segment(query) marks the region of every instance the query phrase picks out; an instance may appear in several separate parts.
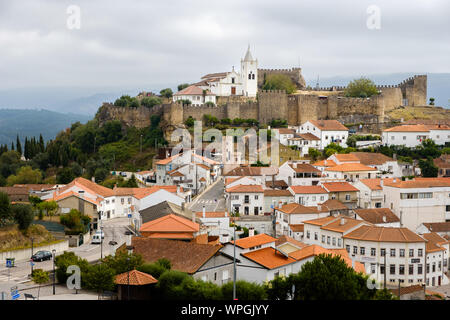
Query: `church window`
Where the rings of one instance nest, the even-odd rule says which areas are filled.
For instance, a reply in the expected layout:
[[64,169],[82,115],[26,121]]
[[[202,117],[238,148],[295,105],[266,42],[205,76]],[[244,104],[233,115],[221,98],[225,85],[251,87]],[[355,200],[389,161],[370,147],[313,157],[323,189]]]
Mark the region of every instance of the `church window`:
[[235,78],[233,78],[235,77],[231,78],[233,85],[235,82]]
[[251,76],[253,75],[249,74],[248,77],[248,79],[251,79]]
[[255,79],[255,74],[252,74],[252,79]]

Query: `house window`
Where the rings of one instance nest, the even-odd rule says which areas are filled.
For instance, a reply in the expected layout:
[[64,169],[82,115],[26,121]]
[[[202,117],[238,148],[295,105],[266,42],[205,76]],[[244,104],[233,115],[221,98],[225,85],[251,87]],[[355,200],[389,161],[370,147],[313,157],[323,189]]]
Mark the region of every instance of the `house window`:
[[391,275],[395,274],[395,270],[396,268],[395,264],[391,264],[390,267],[390,273]]
[[342,245],[342,241],[339,237],[338,242],[338,246],[341,247]]
[[322,235],[322,243],[325,243],[325,235]]
[[413,257],[414,255],[414,249],[409,249],[409,257]]
[[385,266],[384,265],[380,265],[380,274],[384,274],[385,272]]
[[327,236],[327,244],[330,244],[330,236]]
[[365,247],[360,247],[360,253],[361,255],[365,255]]
[[350,200],[350,196],[348,193],[345,197],[345,200],[348,201]]
[[346,250],[349,254],[350,252],[350,246],[348,245],[346,245]]
[[245,195],[244,202],[245,203],[247,203],[248,205],[249,201],[249,195]]
[[310,237],[310,231],[307,231],[307,239],[311,238]]
[[396,250],[394,249],[390,249],[390,255],[391,257],[395,257],[396,255]]
[[381,256],[385,256],[386,251],[387,250],[383,248],[381,249],[380,250],[380,254]]
[[405,257],[405,250],[404,249],[400,249],[399,253],[400,257]]
[[376,264],[371,264],[371,273],[374,274],[375,274],[376,268]]
[[413,275],[414,273],[414,266],[415,265],[411,264],[408,266],[409,270],[409,275]]
[[404,275],[405,271],[405,265],[401,265],[403,264],[399,265],[399,273],[400,275]]
[[353,246],[353,254],[355,254],[355,256],[358,252],[358,247],[357,246]]
[[423,267],[422,264],[420,264],[419,263],[418,268],[417,272],[418,271],[417,273],[420,275],[421,275],[423,271]]
[[403,136],[403,140],[406,140],[406,136]]
[[430,265],[428,262],[426,265],[426,273],[429,273],[430,271]]
[[418,256],[421,257],[423,256],[423,249],[418,249]]
[[336,244],[336,239],[334,236],[332,239],[332,245],[335,246]]
[[371,248],[371,256],[376,256],[376,248]]
[[255,200],[258,200],[258,195],[255,195],[254,199],[255,197]]

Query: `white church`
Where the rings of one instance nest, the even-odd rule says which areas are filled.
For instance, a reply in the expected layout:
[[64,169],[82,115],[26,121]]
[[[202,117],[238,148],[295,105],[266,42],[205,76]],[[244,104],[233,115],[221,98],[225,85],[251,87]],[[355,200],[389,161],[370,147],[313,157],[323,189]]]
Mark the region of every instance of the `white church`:
[[200,82],[194,84],[178,92],[173,95],[173,101],[184,100],[190,100],[192,105],[201,105],[209,102],[216,104],[216,96],[237,96],[256,97],[257,93],[258,61],[252,57],[249,46],[244,58],[245,59],[241,59],[241,66],[240,73],[235,71],[233,67],[231,72],[225,72],[208,74],[202,77]]

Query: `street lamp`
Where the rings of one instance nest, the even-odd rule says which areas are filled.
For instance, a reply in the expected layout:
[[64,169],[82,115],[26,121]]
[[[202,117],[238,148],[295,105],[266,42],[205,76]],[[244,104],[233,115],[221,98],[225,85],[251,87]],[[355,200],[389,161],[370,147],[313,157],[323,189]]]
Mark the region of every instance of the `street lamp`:
[[[31,255],[32,257],[34,253],[33,251],[34,247],[33,249],[34,241],[34,237],[32,237],[30,238],[31,242]],[[34,265],[32,260],[30,261],[31,269],[31,276],[33,273],[33,265]]]
[[234,242],[233,240],[234,246],[233,260],[234,268],[233,285],[233,300],[237,300],[236,297],[236,227],[235,222],[233,226],[234,228]]
[[130,300],[130,270],[129,266],[130,258],[128,255],[127,260],[127,264],[128,273],[127,275],[128,279],[127,292],[128,290],[127,295],[127,300]]
[[103,234],[104,236],[103,231],[103,226],[100,227],[101,231],[101,235],[100,233],[101,241],[101,261],[103,258]]
[[56,253],[56,249],[54,249],[52,250],[53,264],[53,295],[55,295],[55,280],[56,276],[55,271],[55,261]]

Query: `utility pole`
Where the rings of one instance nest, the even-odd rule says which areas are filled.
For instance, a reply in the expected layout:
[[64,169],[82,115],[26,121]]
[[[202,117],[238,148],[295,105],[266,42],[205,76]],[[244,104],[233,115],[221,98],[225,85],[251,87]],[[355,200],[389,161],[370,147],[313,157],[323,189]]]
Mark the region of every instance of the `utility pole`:
[[234,221],[234,239],[233,244],[234,242],[234,247],[233,260],[234,268],[233,273],[234,271],[233,282],[233,300],[237,300],[236,295],[236,226]]

